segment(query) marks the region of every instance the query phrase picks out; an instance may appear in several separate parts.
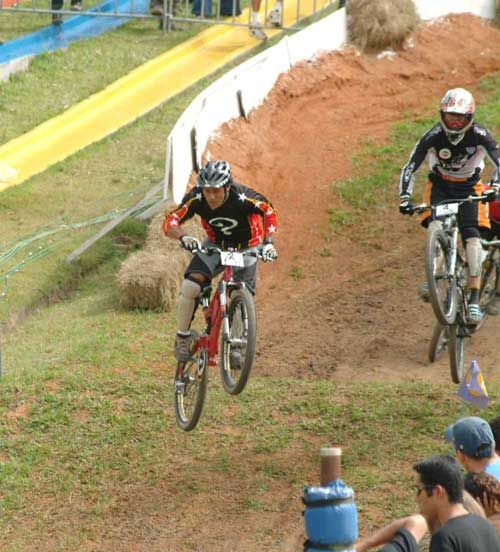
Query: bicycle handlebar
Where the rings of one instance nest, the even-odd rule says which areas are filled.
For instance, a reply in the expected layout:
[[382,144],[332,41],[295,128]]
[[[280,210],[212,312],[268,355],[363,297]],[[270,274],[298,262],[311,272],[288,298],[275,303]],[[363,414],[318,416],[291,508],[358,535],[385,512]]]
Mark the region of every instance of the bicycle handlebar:
[[257,251],[245,250],[225,250],[221,248],[214,246],[208,246],[210,247],[203,248],[203,247],[198,250],[202,253],[209,255],[213,254],[228,253],[234,252],[242,254],[244,256],[248,256],[260,258],[262,257],[262,250],[261,246]]
[[480,240],[482,246],[486,248],[491,247],[493,247],[500,248],[500,240],[492,240],[490,241],[483,239]]
[[454,199],[444,200],[440,202],[430,205],[425,203],[419,204],[413,206],[412,213],[416,213],[420,214],[427,210],[435,210],[438,206],[443,205],[448,205],[455,204],[460,205],[465,203],[482,202],[488,202],[492,200],[493,194],[484,194],[479,196],[469,196],[463,199]]
[[257,246],[257,251],[253,250],[225,250],[216,246],[201,247],[191,250],[191,253],[194,254],[198,252],[209,255],[224,253],[229,253],[234,252],[242,254],[244,256],[254,257],[259,259],[263,259],[262,250],[262,245]]

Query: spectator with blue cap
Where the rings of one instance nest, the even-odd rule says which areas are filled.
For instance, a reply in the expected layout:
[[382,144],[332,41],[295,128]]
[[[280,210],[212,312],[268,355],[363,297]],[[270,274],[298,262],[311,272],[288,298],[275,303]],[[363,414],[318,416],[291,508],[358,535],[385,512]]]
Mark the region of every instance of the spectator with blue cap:
[[495,440],[490,426],[487,421],[479,417],[464,417],[448,427],[445,432],[445,439],[449,442],[453,444],[457,458],[462,466],[466,471],[476,473],[485,472],[495,477],[500,481],[500,457],[495,450]]

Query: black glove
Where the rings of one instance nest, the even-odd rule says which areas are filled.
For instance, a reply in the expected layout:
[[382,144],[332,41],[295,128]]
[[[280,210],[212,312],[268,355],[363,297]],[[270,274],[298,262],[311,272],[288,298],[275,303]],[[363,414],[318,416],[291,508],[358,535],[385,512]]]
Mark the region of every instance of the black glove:
[[411,196],[407,194],[405,194],[400,196],[399,210],[401,214],[406,215],[413,215],[414,211],[414,207],[411,201]]
[[488,200],[486,201],[497,201],[500,197],[500,183],[496,182],[491,182],[490,185],[489,189],[485,190],[483,195],[487,195],[488,196]]
[[180,239],[179,237],[180,243],[182,248],[190,252],[200,249],[200,243],[197,238],[187,235],[183,235]]

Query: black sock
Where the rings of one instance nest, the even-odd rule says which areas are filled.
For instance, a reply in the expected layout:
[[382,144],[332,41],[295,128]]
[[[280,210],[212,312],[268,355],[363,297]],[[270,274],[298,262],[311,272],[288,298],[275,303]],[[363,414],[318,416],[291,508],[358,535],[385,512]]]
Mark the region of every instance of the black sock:
[[470,291],[470,296],[469,303],[473,303],[478,304],[479,302],[479,289],[475,288],[472,288]]

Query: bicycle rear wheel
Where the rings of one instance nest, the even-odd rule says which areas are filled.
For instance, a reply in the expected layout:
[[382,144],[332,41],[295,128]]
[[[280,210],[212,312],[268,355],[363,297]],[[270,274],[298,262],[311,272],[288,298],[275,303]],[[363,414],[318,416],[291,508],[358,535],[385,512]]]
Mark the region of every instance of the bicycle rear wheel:
[[450,365],[450,370],[452,381],[457,384],[461,382],[464,376],[465,338],[464,332],[459,324],[453,324],[448,327],[448,335],[449,337],[448,346]]
[[448,275],[448,253],[449,249],[448,238],[440,226],[431,223],[428,229],[425,252],[425,269],[427,281],[429,285],[429,295],[434,313],[438,321],[443,325],[452,324],[455,320],[457,308],[457,287],[455,275]]
[[428,352],[428,357],[430,362],[436,362],[445,350],[446,350],[448,342],[448,326],[444,326],[438,322],[436,322],[431,339]]
[[254,360],[256,336],[256,312],[253,297],[247,289],[242,288],[232,292],[228,309],[229,331],[229,336],[221,335],[221,350],[220,367],[223,386],[228,393],[234,395],[241,393],[246,386]]
[[484,315],[485,314],[487,306],[491,303],[494,298],[496,293],[498,276],[497,263],[498,250],[495,250],[492,254],[488,252],[488,255],[483,263],[481,278],[480,297],[479,303]]
[[[208,357],[206,349],[198,349],[188,361],[184,362],[178,362],[175,376],[174,387],[174,404],[177,424],[183,431],[190,431],[195,428],[201,416],[206,394],[208,375]],[[193,332],[193,345],[199,337],[198,333]]]

